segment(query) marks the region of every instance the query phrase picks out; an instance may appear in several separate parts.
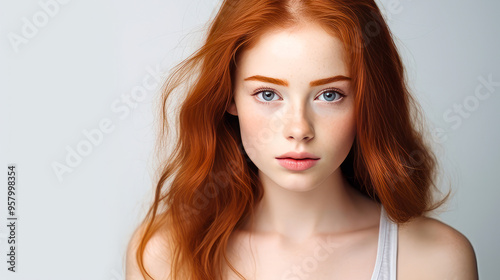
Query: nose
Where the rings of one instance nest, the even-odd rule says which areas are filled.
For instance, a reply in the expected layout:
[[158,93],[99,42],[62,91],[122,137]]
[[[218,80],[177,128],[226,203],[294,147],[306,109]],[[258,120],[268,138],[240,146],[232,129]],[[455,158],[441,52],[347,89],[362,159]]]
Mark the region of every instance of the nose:
[[311,120],[303,106],[301,109],[296,111],[292,111],[287,115],[289,116],[283,132],[285,138],[289,140],[293,140],[297,142],[301,142],[303,141],[307,142],[314,138],[314,128],[312,124]]

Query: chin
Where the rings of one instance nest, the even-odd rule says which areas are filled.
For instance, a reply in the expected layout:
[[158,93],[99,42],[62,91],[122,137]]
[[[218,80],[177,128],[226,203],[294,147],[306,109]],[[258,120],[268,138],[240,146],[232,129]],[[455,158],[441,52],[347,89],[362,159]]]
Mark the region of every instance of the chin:
[[[275,181],[277,185],[286,190],[296,192],[305,192],[313,190],[318,187],[318,182],[311,182],[311,180],[301,180],[291,175],[287,176],[291,176],[285,180],[279,180]],[[305,176],[302,174],[296,174],[300,176]]]

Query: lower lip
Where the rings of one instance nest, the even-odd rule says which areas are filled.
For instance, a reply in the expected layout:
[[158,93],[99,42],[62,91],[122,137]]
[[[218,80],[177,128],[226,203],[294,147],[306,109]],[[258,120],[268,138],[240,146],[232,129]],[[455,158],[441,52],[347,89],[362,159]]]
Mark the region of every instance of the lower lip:
[[277,159],[280,165],[290,170],[297,171],[301,171],[306,170],[310,168],[316,164],[319,159],[296,159],[286,158],[284,159]]

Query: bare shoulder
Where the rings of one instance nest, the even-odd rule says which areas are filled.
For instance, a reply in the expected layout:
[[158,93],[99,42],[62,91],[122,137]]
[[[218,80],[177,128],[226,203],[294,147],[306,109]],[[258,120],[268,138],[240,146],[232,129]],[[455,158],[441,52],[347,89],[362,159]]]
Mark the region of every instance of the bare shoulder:
[[[165,234],[157,232],[151,238],[146,245],[143,257],[143,263],[146,270],[155,280],[161,280],[168,279],[170,264],[169,252],[170,248]],[[134,232],[127,246],[126,261],[126,280],[147,279],[151,279],[143,276],[139,267],[136,257],[137,251],[140,244],[142,235],[146,225],[140,225]]]
[[414,219],[407,223],[399,226],[398,272],[398,279],[454,279],[459,280],[463,279],[471,280],[478,279],[477,262],[475,253],[472,245],[468,239],[462,233],[450,226],[434,218],[422,216]]

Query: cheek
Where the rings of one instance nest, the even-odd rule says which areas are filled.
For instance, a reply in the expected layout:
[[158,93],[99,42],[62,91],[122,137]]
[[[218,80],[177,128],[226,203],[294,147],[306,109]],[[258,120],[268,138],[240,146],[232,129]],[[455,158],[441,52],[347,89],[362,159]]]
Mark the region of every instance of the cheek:
[[325,140],[330,143],[334,143],[337,150],[340,149],[347,149],[349,150],[353,142],[356,132],[356,125],[355,120],[353,114],[347,114],[339,118],[334,121],[335,122],[330,121],[327,123],[325,123],[323,127],[327,128]]
[[251,159],[256,157],[257,153],[255,152],[264,150],[269,147],[271,142],[274,137],[274,132],[270,128],[270,122],[268,117],[263,116],[250,112],[239,112],[239,120],[242,143],[245,150]]

